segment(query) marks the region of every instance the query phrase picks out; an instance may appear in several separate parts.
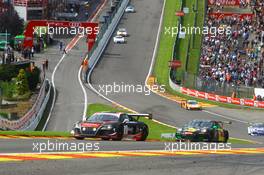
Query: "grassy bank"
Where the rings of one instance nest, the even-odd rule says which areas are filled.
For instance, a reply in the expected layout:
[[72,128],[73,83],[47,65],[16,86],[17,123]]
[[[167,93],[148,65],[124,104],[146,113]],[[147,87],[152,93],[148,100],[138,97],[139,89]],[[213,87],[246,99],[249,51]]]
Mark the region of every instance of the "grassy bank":
[[196,74],[195,75],[198,73],[200,58],[201,51],[202,37],[203,39],[202,30],[204,25],[205,11],[205,0],[197,0],[197,8],[196,6],[197,13],[195,18],[194,21],[195,26],[199,27],[201,30],[202,31],[198,33],[192,36],[191,35],[190,44],[190,53],[187,66],[187,71],[192,74]]
[[193,6],[195,5],[196,1],[197,0],[182,0],[183,4],[183,7],[185,7],[189,8],[189,13],[185,14],[181,19],[181,26],[184,30],[184,27],[186,32],[185,38],[179,38],[177,43],[176,44],[176,51],[175,49],[177,59],[181,60],[182,66],[177,70],[177,74],[180,73],[188,71],[188,58],[190,43],[192,39],[191,31],[189,32],[185,29],[190,29],[190,27],[193,27],[195,23],[195,14],[193,11]]
[[[166,2],[164,16],[160,38],[159,48],[158,48],[156,60],[153,74],[157,77],[158,83],[164,85],[169,86],[168,79],[169,81],[169,72],[168,63],[172,58],[173,53],[174,49],[174,44],[176,40],[176,36],[172,36],[165,32],[165,28],[174,27],[178,27],[179,22],[181,22],[181,26],[187,29],[196,26],[203,30],[204,20],[204,10],[205,0],[197,0],[197,10],[196,7],[196,0],[167,0]],[[181,60],[182,66],[177,72],[179,77],[186,71],[190,73],[196,74],[198,71],[199,61],[202,39],[202,34],[198,32],[199,34],[192,35],[187,33],[185,38],[178,40],[175,50],[176,59]],[[181,10],[181,6],[189,8],[189,13],[184,16],[181,21],[179,20],[180,17],[175,16],[175,12]],[[194,6],[197,12],[192,10]]]
[[160,44],[157,52],[156,63],[154,69],[154,74],[157,78],[158,83],[161,84],[168,86],[168,78],[169,74],[168,63],[172,58],[172,53],[174,48],[173,48],[176,37],[171,35],[167,33],[166,32],[165,28],[179,27],[178,26],[178,21],[179,17],[175,16],[175,12],[181,10],[181,0],[166,0],[164,15],[164,16],[161,33],[160,38]]

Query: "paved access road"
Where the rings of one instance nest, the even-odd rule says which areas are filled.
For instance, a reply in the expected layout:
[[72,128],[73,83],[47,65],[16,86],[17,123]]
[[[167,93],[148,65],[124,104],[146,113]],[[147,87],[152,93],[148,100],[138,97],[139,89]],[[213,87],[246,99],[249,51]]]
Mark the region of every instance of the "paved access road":
[[[82,119],[82,117],[84,106],[84,95],[78,80],[78,75],[80,66],[83,59],[87,51],[86,39],[85,37],[81,39],[63,58],[63,54],[57,50],[56,60],[56,64],[50,68],[54,75],[54,81],[56,89],[56,102],[52,112],[50,120],[47,126],[46,130],[61,131],[69,131],[72,127],[75,122]],[[90,7],[88,11],[89,15],[87,18],[85,15],[85,9],[81,7],[81,11],[78,17],[78,21],[85,21],[92,15],[93,15],[97,8],[104,0],[99,0],[97,1],[93,0]],[[57,69],[54,74],[54,69],[57,64],[62,58],[62,60]],[[53,57],[47,57],[53,63]],[[77,42],[71,42],[71,45],[73,45]],[[52,78],[52,74],[49,74],[51,80]],[[49,50],[47,50],[47,54],[49,54]],[[64,42],[67,44],[68,42]]]
[[[111,40],[98,65],[93,72],[91,79],[92,84],[100,92],[100,86],[117,84],[122,85],[144,85],[145,79],[148,73],[151,62],[152,55],[158,30],[159,22],[163,4],[163,0],[146,0],[142,1],[132,0],[131,2],[135,7],[137,12],[133,14],[124,14],[119,27],[125,27],[130,35],[127,39],[127,44],[115,44]],[[229,120],[232,118],[238,117],[238,114],[243,116],[244,111],[239,113],[233,111],[227,116],[228,111],[222,108],[219,108],[214,111],[225,116],[225,117],[201,111],[187,111],[180,108],[178,104],[163,98],[155,94],[147,95],[143,93],[120,93],[113,93],[107,96],[109,98],[125,106],[133,109],[139,112],[145,112],[152,113],[154,118],[163,122],[176,126],[181,126],[185,123],[193,119],[204,119]],[[231,138],[232,137],[255,140],[262,142],[264,141],[263,137],[252,138],[248,136],[247,129],[248,123],[236,120],[232,120],[233,124],[225,127],[230,131]],[[252,113],[261,119],[260,112]],[[248,115],[249,117],[251,114],[249,110]],[[251,118],[244,117],[248,120]]]

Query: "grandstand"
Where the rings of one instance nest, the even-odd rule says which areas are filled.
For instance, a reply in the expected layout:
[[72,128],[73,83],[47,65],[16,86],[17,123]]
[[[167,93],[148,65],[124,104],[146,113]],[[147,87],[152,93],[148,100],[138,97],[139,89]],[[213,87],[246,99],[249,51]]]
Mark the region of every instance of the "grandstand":
[[263,48],[264,35],[263,26],[264,28],[263,18],[257,11],[260,5],[260,1],[255,3],[251,3],[248,8],[252,9],[252,13],[239,13],[225,12],[223,7],[218,12],[220,16],[213,16],[211,10],[209,7],[206,22],[207,27],[215,27],[219,28],[220,26],[231,27],[231,33],[222,35],[215,37],[211,37],[210,34],[204,36],[203,45],[203,50],[200,59],[200,70],[199,74],[202,79],[206,79],[212,81],[217,81],[222,84],[225,83],[241,86],[251,86],[264,88],[264,71],[263,66],[264,46]]
[[[263,0],[246,0],[214,1],[206,0],[205,11],[199,10],[203,4],[195,3],[195,9],[198,9],[198,13],[194,15],[195,21],[205,13],[204,22],[204,27],[209,28],[223,28],[225,33],[214,36],[212,33],[203,34],[201,43],[194,41],[198,34],[192,34],[186,41],[176,40],[176,46],[174,50],[174,58],[180,58],[182,62],[183,67],[177,70],[172,70],[171,75],[173,80],[177,83],[181,83],[182,86],[208,92],[212,92],[217,94],[230,96],[235,91],[239,91],[239,96],[242,97],[252,98],[254,92],[254,88],[264,88],[264,8],[264,4]],[[188,20],[194,20],[183,16],[183,21]],[[188,49],[184,49],[182,42],[189,42],[184,46]],[[199,23],[194,26],[202,27]],[[199,49],[200,53],[196,51]]]

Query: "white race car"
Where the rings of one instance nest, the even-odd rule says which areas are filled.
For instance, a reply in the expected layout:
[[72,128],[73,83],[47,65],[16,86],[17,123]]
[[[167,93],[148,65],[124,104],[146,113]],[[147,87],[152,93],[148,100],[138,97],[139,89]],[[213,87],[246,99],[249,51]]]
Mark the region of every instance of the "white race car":
[[264,123],[252,123],[254,124],[250,124],[250,126],[248,128],[248,134],[252,136],[264,136]]
[[119,28],[117,32],[117,35],[120,36],[127,37],[128,35],[127,30],[124,28]]
[[130,5],[129,4],[125,10],[126,13],[135,13],[135,9],[134,6]]
[[126,42],[124,37],[119,35],[115,36],[113,39],[114,43],[118,44],[119,42],[121,44]]

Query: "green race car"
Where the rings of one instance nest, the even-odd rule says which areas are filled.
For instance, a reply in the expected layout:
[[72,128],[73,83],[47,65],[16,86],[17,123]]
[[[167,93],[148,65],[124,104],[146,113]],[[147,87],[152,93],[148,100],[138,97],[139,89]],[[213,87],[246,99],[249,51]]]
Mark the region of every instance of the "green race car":
[[229,138],[229,134],[227,130],[223,129],[223,122],[219,121],[205,120],[193,120],[186,124],[183,128],[177,129],[176,134],[175,136],[177,140],[187,140],[195,142],[205,142],[203,141],[210,142],[222,142],[226,143],[227,142]]

